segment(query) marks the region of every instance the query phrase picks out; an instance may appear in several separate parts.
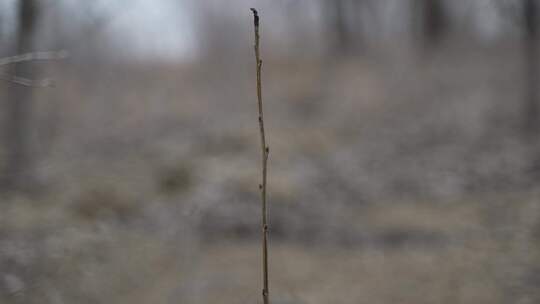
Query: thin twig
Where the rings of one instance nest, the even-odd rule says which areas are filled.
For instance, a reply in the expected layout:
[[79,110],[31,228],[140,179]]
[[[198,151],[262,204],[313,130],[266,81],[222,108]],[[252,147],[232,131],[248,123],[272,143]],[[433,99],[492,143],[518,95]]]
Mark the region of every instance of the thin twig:
[[266,202],[267,164],[269,152],[269,148],[266,144],[264,125],[263,113],[261,72],[262,64],[262,60],[260,59],[259,42],[259,18],[257,10],[251,7],[254,17],[254,28],[255,42],[254,46],[256,63],[257,92],[258,108],[259,117],[258,117],[260,132],[262,156],[262,183],[258,186],[261,192],[262,210],[262,257],[263,285],[262,295],[264,304],[269,304],[268,270],[268,245],[267,247],[268,233],[267,206]]

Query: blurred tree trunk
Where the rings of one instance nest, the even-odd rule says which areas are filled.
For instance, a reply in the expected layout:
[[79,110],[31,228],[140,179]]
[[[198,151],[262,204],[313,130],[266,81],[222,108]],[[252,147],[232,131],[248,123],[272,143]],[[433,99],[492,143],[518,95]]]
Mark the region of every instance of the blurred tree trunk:
[[352,43],[347,21],[346,10],[346,5],[349,0],[333,0],[335,1],[322,0],[324,4],[323,9],[328,29],[328,36],[330,37],[331,51],[334,55],[346,53],[350,51]]
[[524,108],[525,112],[524,121],[525,119],[525,131],[529,134],[534,134],[538,129],[539,123],[540,121],[539,114],[537,86],[539,78],[538,67],[538,48],[537,44],[538,28],[538,5],[537,0],[524,0],[523,15],[523,20],[524,38],[523,42],[524,52],[525,77],[526,103]]
[[[6,150],[6,156],[5,171],[2,177],[2,188],[6,191],[20,191],[28,184],[30,155],[28,147],[29,131],[30,102],[31,92],[30,88],[10,83],[9,94],[7,102],[5,134],[6,142],[5,146]],[[22,54],[31,50],[38,10],[36,1],[32,0],[20,0],[18,6],[18,31],[14,48],[15,54]],[[14,65],[10,72],[14,75],[30,78],[30,69],[27,63],[20,63]]]
[[415,9],[420,9],[420,14],[422,38],[424,46],[430,48],[436,46],[444,37],[448,26],[448,22],[443,0],[420,0],[419,6]]

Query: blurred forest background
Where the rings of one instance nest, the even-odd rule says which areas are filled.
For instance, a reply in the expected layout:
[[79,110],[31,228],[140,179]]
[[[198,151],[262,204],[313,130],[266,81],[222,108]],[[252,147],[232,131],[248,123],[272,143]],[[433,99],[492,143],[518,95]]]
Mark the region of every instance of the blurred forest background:
[[[57,61],[32,61],[0,67],[0,303],[253,303],[261,300],[259,179],[260,169],[251,6],[260,9],[265,117],[269,147],[270,293],[273,304],[314,303],[540,303],[540,149],[539,52],[540,0],[227,0],[93,0],[1,0],[0,5],[0,57],[45,50],[66,51],[70,57]],[[13,79],[52,79],[54,87],[37,88],[14,83]]]

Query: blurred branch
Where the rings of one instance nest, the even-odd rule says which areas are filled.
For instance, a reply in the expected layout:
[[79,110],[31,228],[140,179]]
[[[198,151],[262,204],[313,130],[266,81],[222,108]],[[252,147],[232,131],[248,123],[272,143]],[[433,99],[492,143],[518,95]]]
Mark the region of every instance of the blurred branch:
[[[59,60],[67,58],[69,54],[67,51],[61,50],[63,51],[55,51],[33,52],[28,53],[20,55],[12,56],[8,57],[0,58],[0,67],[24,62],[37,61],[44,61]],[[39,80],[35,80],[18,76],[0,73],[0,80],[6,81],[15,84],[30,87],[51,87],[55,85],[52,80],[47,78]]]
[[15,76],[7,74],[0,74],[0,80],[6,81],[15,84],[23,86],[32,87],[50,87],[54,86],[54,82],[50,79],[47,78],[39,80],[35,80],[27,78]]
[[61,51],[52,51],[36,52],[32,52],[20,55],[12,56],[8,57],[0,58],[0,66],[3,66],[18,63],[32,61],[42,61],[59,60],[64,59],[68,57],[68,52],[63,50]]

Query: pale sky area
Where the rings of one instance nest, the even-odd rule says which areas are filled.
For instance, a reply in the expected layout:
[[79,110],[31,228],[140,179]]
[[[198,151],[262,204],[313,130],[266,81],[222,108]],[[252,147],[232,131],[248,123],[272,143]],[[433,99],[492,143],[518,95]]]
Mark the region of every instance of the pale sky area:
[[[141,58],[163,59],[167,60],[188,59],[194,55],[196,47],[190,15],[184,1],[170,0],[92,0],[91,5],[87,4],[81,7],[81,0],[54,0],[53,1],[63,1],[66,14],[78,21],[84,21],[100,15],[106,16],[111,19],[103,34],[108,35],[111,39],[110,43],[121,50],[123,54]],[[5,34],[11,34],[14,28],[15,12],[15,5],[18,0],[1,0],[0,5],[0,11],[2,20],[0,20],[0,31]],[[45,4],[52,0],[45,0]]]
[[[114,42],[116,37],[123,37],[120,47],[138,57],[143,57],[171,59],[181,59],[188,58],[194,55],[196,44],[191,20],[186,8],[182,1],[175,1],[163,0],[159,1],[151,0],[134,0],[129,6],[124,14],[115,7],[111,7],[113,14],[118,14],[117,18],[111,25],[108,32],[113,35]],[[128,43],[129,49],[123,44]]]
[[[64,13],[59,16],[70,16],[65,23],[69,24],[70,20],[92,22],[93,18],[104,16],[111,21],[103,31],[103,35],[110,38],[109,43],[128,58],[158,60],[183,60],[193,58],[197,52],[197,43],[194,28],[195,9],[201,9],[189,5],[194,0],[92,0],[88,2],[80,0],[43,0],[44,5],[63,3]],[[238,9],[255,6],[263,10],[266,18],[272,20],[272,31],[280,41],[286,41],[288,34],[288,18],[294,18],[291,14],[294,2],[281,1],[272,5],[268,2],[252,0],[239,0],[228,2],[205,0],[204,7],[219,7],[220,11],[236,18],[241,18],[248,13]],[[495,9],[489,5],[491,0],[456,0],[456,4],[451,11],[458,17],[472,20],[479,36],[488,40],[496,38],[502,28],[502,22]],[[400,35],[404,30],[407,16],[401,0],[387,0],[387,9],[376,16],[367,16],[365,27],[369,32],[370,23],[378,22],[386,26],[377,29],[377,35]],[[15,7],[18,0],[0,0],[0,30],[4,37],[12,38],[8,34],[13,30]],[[316,23],[316,11],[308,14],[309,2],[301,2],[303,9],[299,11],[305,16],[312,15],[308,21]],[[483,12],[474,18],[470,18],[474,12]],[[472,10],[475,6],[482,9]]]

